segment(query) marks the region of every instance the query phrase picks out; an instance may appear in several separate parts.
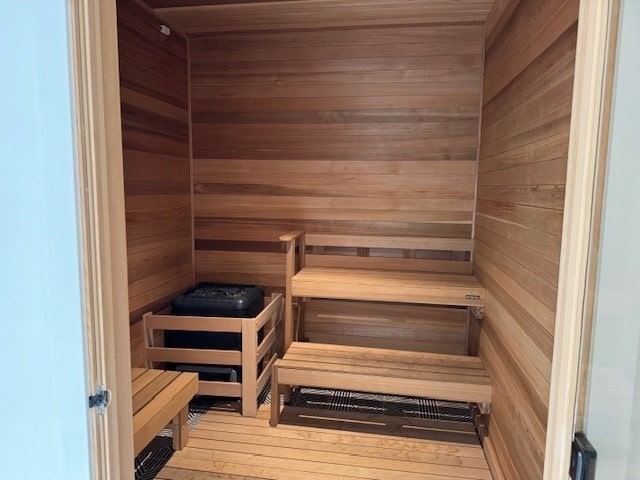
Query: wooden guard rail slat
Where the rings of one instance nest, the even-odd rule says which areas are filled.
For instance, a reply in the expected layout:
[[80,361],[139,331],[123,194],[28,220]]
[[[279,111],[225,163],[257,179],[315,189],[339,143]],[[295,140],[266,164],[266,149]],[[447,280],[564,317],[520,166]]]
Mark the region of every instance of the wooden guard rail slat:
[[[280,322],[282,307],[282,294],[272,294],[268,304],[255,318],[239,318],[161,315],[148,313],[143,316],[144,346],[145,365],[151,367],[158,362],[225,365],[242,367],[242,383],[208,381],[200,380],[198,386],[199,394],[242,398],[242,411],[244,416],[255,416],[257,412],[257,398],[269,379],[271,368],[281,347],[277,345],[277,329]],[[162,331],[173,330],[224,333],[237,333],[241,335],[242,350],[227,350],[172,348],[154,345],[154,330]],[[263,367],[262,373],[258,376],[259,366],[270,353],[271,356]],[[258,332],[265,326],[265,335],[258,344]]]

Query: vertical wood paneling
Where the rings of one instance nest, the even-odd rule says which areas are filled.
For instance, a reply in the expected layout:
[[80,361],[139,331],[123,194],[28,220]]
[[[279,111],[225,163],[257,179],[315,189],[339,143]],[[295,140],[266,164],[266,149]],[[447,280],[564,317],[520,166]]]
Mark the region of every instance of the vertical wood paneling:
[[492,410],[486,447],[497,478],[542,479],[543,473],[558,277],[574,67],[578,0],[511,0],[497,2],[489,16],[484,83],[474,262],[475,273],[487,289],[487,304],[479,345],[479,353],[491,373],[494,389]]
[[[287,31],[218,33],[194,36],[191,41],[191,69],[195,200],[196,278],[200,280],[226,279],[253,282],[277,289],[284,288],[282,252],[277,236],[293,229],[327,233],[436,236],[470,238],[473,215],[483,46],[483,25],[446,24]],[[321,322],[322,312],[310,312],[309,334],[321,338],[337,338],[338,328],[363,329],[362,321]],[[445,342],[450,353],[462,351],[464,319],[451,319],[452,336]],[[373,312],[370,316],[372,331],[384,332]],[[435,332],[440,324],[436,315],[428,328]],[[416,332],[408,327],[405,338],[409,339]]]
[[[173,296],[191,285],[193,276],[191,220],[192,216],[189,141],[189,123],[187,89],[187,46],[184,38],[174,33],[168,38],[159,33],[160,21],[151,13],[132,0],[117,0],[120,67],[124,170],[130,306],[130,322],[137,322],[143,313],[164,306]],[[132,339],[134,367],[139,364],[138,345],[140,337],[136,334]]]

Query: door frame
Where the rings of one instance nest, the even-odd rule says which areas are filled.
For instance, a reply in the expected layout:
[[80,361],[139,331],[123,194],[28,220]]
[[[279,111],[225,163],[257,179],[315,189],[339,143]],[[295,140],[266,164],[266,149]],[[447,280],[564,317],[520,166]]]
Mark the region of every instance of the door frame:
[[[105,384],[112,392],[113,398],[105,416],[91,415],[93,470],[95,479],[133,478],[133,437],[130,371],[129,313],[120,101],[119,91],[116,1],[72,0],[68,3],[75,105],[80,218],[82,224],[88,359],[90,385]],[[562,479],[568,476],[570,447],[573,436],[582,339],[585,326],[589,325],[597,251],[597,237],[602,199],[602,176],[606,159],[614,62],[620,0],[581,0],[580,7],[564,219],[557,308],[556,324],[545,456],[544,478],[548,480]]]
[[578,386],[581,367],[588,352],[587,348],[592,314],[598,253],[604,182],[604,173],[607,160],[615,61],[621,0],[581,0],[579,14],[566,187],[553,359],[551,376],[545,457],[544,480],[568,479],[571,447],[573,441],[578,398]]
[[96,479],[134,478],[133,433],[133,420],[131,396],[131,371],[126,237],[120,99],[116,1],[71,0],[68,4],[69,39],[72,59],[78,195],[78,204],[82,237],[83,278],[86,322],[88,381],[94,391],[101,383],[112,392],[112,398],[104,416],[94,410],[90,416],[92,468],[92,477]]

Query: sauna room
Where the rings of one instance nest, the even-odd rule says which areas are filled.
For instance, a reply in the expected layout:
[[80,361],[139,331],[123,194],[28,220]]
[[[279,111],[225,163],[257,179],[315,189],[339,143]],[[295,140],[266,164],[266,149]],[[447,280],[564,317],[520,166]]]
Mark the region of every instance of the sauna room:
[[[546,447],[580,1],[574,0],[116,0],[131,364],[137,478],[182,479],[543,479]],[[258,310],[240,319],[188,310],[176,315],[176,300],[199,284],[251,285],[260,295]],[[170,332],[186,333],[187,337],[233,335],[239,345],[230,349],[179,342]],[[241,368],[223,380],[212,378],[230,365]],[[162,405],[139,416],[147,402]],[[184,362],[200,365],[195,370],[176,366]]]

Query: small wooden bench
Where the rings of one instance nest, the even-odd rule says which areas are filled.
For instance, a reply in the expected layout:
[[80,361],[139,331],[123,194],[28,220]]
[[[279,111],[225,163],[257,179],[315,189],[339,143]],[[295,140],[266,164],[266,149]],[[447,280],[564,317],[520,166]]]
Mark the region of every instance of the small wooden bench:
[[452,238],[309,234],[302,232],[292,232],[280,237],[286,246],[285,350],[297,336],[300,326],[296,330],[293,311],[293,299],[298,297],[298,325],[303,320],[304,299],[315,298],[407,303],[461,307],[466,307],[477,318],[482,318],[485,304],[485,289],[472,274],[471,256],[473,249],[473,240]]
[[185,447],[188,441],[188,403],[198,391],[198,376],[194,373],[186,373],[140,368],[132,368],[132,401],[133,407],[134,455],[137,456],[151,441],[158,433],[170,423],[173,430],[173,449],[179,450]]
[[280,394],[283,386],[301,386],[369,392],[398,395],[425,397],[442,400],[476,403],[483,405],[486,410],[491,401],[492,388],[487,371],[478,357],[437,354],[310,343],[293,342],[283,358],[274,364],[272,375],[271,426],[277,426],[280,414]]

